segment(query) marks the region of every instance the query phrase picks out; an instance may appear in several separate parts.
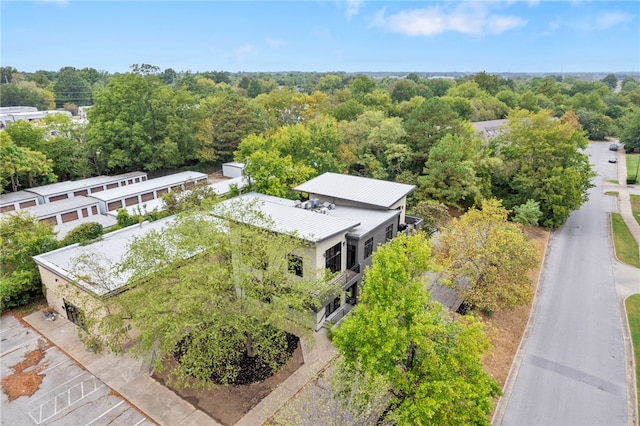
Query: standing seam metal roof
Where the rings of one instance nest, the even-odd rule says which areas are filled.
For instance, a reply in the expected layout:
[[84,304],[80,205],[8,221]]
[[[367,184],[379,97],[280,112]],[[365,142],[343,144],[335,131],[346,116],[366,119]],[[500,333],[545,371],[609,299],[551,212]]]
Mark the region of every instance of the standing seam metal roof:
[[388,208],[415,189],[415,186],[406,184],[375,179],[334,173],[325,173],[294,188],[296,191],[319,195],[327,197],[352,201],[370,205]]

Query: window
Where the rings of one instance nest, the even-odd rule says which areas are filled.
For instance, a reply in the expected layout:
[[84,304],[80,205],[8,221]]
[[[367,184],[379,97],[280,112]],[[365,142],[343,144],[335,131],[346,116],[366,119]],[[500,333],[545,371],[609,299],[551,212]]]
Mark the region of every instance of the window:
[[288,257],[288,266],[289,272],[296,275],[300,277],[303,277],[303,261],[302,257],[296,255],[290,254]]
[[353,268],[356,264],[357,256],[356,257],[357,251],[357,246],[353,243],[349,241],[347,244],[347,269],[349,269]]
[[391,224],[386,227],[385,236],[385,241],[388,241],[392,239],[393,237],[393,224]]
[[341,271],[342,267],[341,260],[341,244],[340,242],[329,249],[325,253],[326,264],[325,265],[326,268],[331,270],[331,272],[336,272]]
[[373,237],[365,241],[364,250],[364,257],[365,259],[370,257],[372,255],[373,251]]
[[338,296],[331,302],[326,306],[326,312],[325,316],[327,316],[327,317],[333,313],[338,310],[341,305],[341,298],[342,297]]

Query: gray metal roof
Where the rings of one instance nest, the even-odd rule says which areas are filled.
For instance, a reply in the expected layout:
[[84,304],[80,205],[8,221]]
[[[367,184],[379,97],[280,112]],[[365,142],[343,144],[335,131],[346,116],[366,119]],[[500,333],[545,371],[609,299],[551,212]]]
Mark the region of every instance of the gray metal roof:
[[[256,193],[248,193],[222,202],[214,206],[213,213],[221,215],[229,214],[231,218],[240,222],[257,226],[288,235],[293,235],[311,242],[319,242],[342,232],[346,232],[360,225],[360,221],[349,218],[344,218],[316,212],[295,207],[293,201]],[[267,219],[261,221],[254,214],[245,216],[241,213],[251,209],[259,210]]]
[[363,208],[351,207],[337,205],[334,209],[327,210],[327,214],[332,216],[360,221],[360,225],[349,231],[348,235],[354,237],[360,238],[366,235],[394,217],[399,216],[400,212],[399,210],[375,210]]
[[395,203],[410,193],[415,189],[415,185],[411,185],[400,183],[334,173],[325,173],[294,188],[296,191],[319,195],[336,199],[348,200],[368,205],[389,208]]
[[37,194],[32,193],[25,191],[16,191],[18,192],[13,192],[0,194],[0,205],[7,205],[28,200],[37,199]]
[[131,177],[146,176],[146,173],[142,172],[132,172],[114,176],[100,176],[74,181],[66,181],[28,189],[26,191],[34,193],[43,196],[48,196],[81,190],[90,188],[98,185],[102,185],[120,181]]
[[[76,244],[36,256],[32,259],[40,265],[56,273],[61,276],[73,281],[75,276],[89,277],[89,281],[99,283],[99,285],[93,285],[86,281],[78,280],[79,285],[94,293],[101,295],[111,292],[128,283],[130,276],[125,274],[118,274],[113,267],[124,259],[124,255],[128,253],[129,245],[133,239],[144,235],[152,230],[160,232],[166,226],[170,226],[175,217],[175,215],[152,222],[132,226],[106,234],[99,240],[88,245]],[[79,266],[77,259],[88,254],[98,266],[109,272],[107,276],[96,277],[97,272],[84,269]]]
[[[90,197],[80,196],[72,197],[72,198],[25,208],[17,211],[25,211],[39,218],[48,217],[60,213],[76,210],[79,208],[88,207],[94,205],[98,206],[98,201]],[[15,211],[7,212],[4,214],[11,214]]]
[[192,181],[198,179],[207,179],[207,175],[203,173],[190,171],[187,171],[147,180],[142,182],[95,193],[89,195],[102,201],[110,201],[125,198],[133,195],[140,194],[170,186],[181,184],[188,181]]

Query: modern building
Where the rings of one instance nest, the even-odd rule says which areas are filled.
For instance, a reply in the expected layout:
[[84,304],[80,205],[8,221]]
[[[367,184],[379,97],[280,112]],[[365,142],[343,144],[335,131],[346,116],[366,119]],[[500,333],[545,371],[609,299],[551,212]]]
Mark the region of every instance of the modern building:
[[[405,215],[406,197],[414,188],[410,185],[349,176],[329,174],[327,181],[343,189],[333,190],[320,188],[317,180],[310,185],[304,184],[297,188],[313,189],[313,194],[319,196],[302,202],[252,192],[225,200],[215,205],[210,216],[228,219],[250,226],[258,226],[273,232],[295,236],[306,242],[290,256],[294,265],[289,270],[293,278],[314,274],[311,278],[320,278],[328,271],[333,274],[332,280],[341,287],[341,294],[327,296],[318,310],[311,313],[314,317],[316,331],[327,324],[339,322],[357,303],[363,274],[377,248],[407,228],[406,220],[411,219],[413,225],[419,226],[421,220]],[[34,257],[39,267],[50,305],[61,313],[77,312],[76,308],[67,309],[73,301],[59,299],[56,289],[64,282],[73,285],[75,289],[102,295],[110,294],[127,283],[127,278],[108,274],[108,279],[91,278],[88,282],[100,283],[96,285],[75,283],[74,277],[80,274],[70,269],[70,258],[95,252],[100,258],[101,269],[106,271],[124,255],[128,241],[151,230],[161,230],[163,226],[171,226],[172,217],[148,224],[136,225],[104,236],[102,240],[86,246],[71,246]],[[254,208],[260,215],[244,214]],[[349,184],[350,190],[343,190]],[[231,219],[226,215],[232,213]]]
[[206,182],[208,178],[207,174],[191,171],[185,171],[153,179],[146,180],[135,185],[120,187],[96,193],[92,193],[91,196],[99,201],[101,214],[108,214],[123,208],[137,206],[142,207],[143,204],[159,198],[164,194],[170,191],[190,189],[198,182]]

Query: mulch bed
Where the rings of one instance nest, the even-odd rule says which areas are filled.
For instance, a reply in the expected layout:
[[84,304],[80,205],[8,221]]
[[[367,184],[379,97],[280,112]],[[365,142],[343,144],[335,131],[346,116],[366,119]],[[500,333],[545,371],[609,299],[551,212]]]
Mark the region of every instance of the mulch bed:
[[[178,389],[171,385],[169,378],[169,372],[176,367],[176,359],[165,359],[163,371],[152,375],[158,382],[172,390],[179,396],[223,425],[230,426],[237,422],[300,367],[304,364],[302,350],[297,337],[292,336],[295,340],[295,344],[290,346],[291,350],[290,357],[287,362],[276,374],[267,373],[259,361],[254,358],[243,357],[244,373],[239,379],[244,382],[256,380],[252,383],[240,385],[214,385],[211,390],[190,388]],[[265,375],[271,375],[265,379]]]

